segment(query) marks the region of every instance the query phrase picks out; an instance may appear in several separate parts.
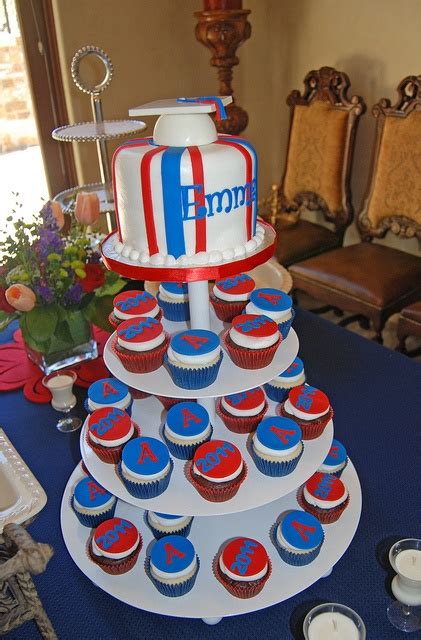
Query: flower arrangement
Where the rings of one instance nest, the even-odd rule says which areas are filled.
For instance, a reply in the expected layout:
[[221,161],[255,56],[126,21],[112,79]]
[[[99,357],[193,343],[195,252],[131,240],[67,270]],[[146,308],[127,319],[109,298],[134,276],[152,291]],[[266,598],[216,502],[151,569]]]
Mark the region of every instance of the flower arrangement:
[[112,307],[112,299],[126,284],[118,275],[105,269],[97,249],[98,237],[88,232],[82,223],[92,224],[99,213],[93,215],[76,202],[75,216],[65,216],[58,202],[48,202],[31,224],[18,219],[14,224],[15,234],[0,241],[0,329],[18,317],[24,340],[30,349],[44,355],[62,352],[90,340],[92,323],[111,332],[107,319]]

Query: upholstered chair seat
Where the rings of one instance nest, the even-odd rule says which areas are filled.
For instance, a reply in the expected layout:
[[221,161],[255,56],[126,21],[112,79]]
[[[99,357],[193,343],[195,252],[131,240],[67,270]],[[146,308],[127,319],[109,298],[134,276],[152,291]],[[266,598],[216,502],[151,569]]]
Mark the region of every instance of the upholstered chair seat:
[[286,220],[280,218],[275,225],[279,241],[276,255],[279,263],[287,267],[296,262],[341,246],[341,238],[333,231],[321,225],[313,223],[300,217],[295,224],[291,224]]
[[[420,300],[408,306],[401,310],[397,330],[397,334],[399,341],[397,349],[405,353],[408,353],[406,346],[406,338],[410,336],[415,336],[421,338],[421,300]],[[420,349],[417,349],[408,354],[411,355],[418,355]]]

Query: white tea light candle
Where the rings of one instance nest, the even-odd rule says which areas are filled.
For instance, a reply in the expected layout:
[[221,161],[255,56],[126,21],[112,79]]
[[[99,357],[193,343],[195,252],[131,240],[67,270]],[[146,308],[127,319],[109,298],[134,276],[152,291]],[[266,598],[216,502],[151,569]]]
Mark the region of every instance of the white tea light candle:
[[303,625],[305,640],[365,640],[365,629],[364,624],[356,612],[349,608],[343,605],[334,603],[327,603],[314,608],[307,615]]
[[397,573],[392,582],[391,586],[394,596],[401,602],[407,605],[414,606],[421,606],[421,549],[415,548],[404,548],[391,558],[391,565]]

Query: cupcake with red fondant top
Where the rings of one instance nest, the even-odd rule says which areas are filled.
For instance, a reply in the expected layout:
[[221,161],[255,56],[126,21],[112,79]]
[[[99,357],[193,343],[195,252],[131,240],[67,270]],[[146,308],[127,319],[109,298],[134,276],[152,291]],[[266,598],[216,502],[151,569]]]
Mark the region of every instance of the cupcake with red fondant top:
[[197,403],[193,402],[182,402],[175,405],[168,411],[163,429],[163,437],[172,455],[180,459],[191,459],[199,446],[211,439],[213,430],[209,419],[209,415],[206,409]]
[[186,468],[186,476],[203,498],[212,502],[223,502],[232,499],[238,491],[247,474],[247,468],[237,447],[231,443],[223,440],[212,440],[198,447],[192,461],[188,462]]
[[243,537],[236,537],[225,544],[215,559],[213,565],[214,575],[230,594],[239,598],[246,599],[259,595],[271,574],[271,562],[264,546],[259,542],[251,538]]
[[232,322],[232,327],[223,334],[222,339],[224,346],[234,363],[241,368],[250,369],[256,369],[266,367],[271,363],[280,344],[282,339],[276,323],[268,317],[264,315],[242,314],[234,318]]
[[290,366],[276,377],[264,385],[265,392],[268,398],[276,402],[281,402],[285,400],[291,390],[297,386],[304,384],[305,378],[304,366],[302,360],[297,356]]
[[333,416],[333,411],[328,398],[325,393],[318,389],[306,384],[294,388],[290,392],[285,402],[279,405],[278,410],[279,415],[292,419],[299,425],[302,431],[304,440],[310,440],[319,437],[323,432],[326,426]]
[[158,439],[149,437],[140,437],[132,440],[124,446],[120,463],[117,468],[117,472],[121,480],[130,494],[137,498],[147,499],[158,496],[167,489],[173,469],[173,463],[166,445]]
[[130,417],[124,410],[113,407],[109,407],[95,410],[89,417],[88,421],[86,435],[86,442],[94,452],[103,462],[111,464],[117,464],[121,457],[121,453],[124,446],[129,440],[140,435],[138,427],[132,421]]
[[227,322],[231,322],[234,317],[242,313],[247,304],[255,285],[253,278],[246,274],[239,274],[235,276],[216,281],[210,296],[210,301],[218,318],[223,321]]
[[266,413],[268,405],[262,388],[258,387],[239,393],[224,396],[218,400],[216,409],[218,414],[228,429],[236,433],[249,433],[255,429]]
[[112,344],[112,349],[115,355],[119,358],[125,369],[133,373],[148,373],[157,369],[163,364],[163,360],[169,343],[169,337],[165,332],[160,321],[150,317],[138,317],[130,320],[123,321],[119,326],[114,337]]
[[128,520],[121,518],[114,517],[100,524],[93,532],[88,542],[87,549],[88,557],[105,572],[114,575],[120,575],[125,573],[132,569],[135,565],[142,547],[142,537],[134,524]]
[[267,476],[278,477],[285,476],[294,471],[303,453],[304,448],[301,440],[302,436],[301,429],[296,423],[289,419],[275,416],[271,416],[263,419],[258,426],[256,431],[251,440],[251,454],[254,462],[259,471]]
[[122,321],[133,319],[133,318],[143,316],[153,317],[159,320],[162,315],[156,299],[153,295],[145,291],[130,290],[120,293],[113,299],[113,310],[108,318],[111,325],[116,328],[120,325]]
[[264,314],[274,320],[277,324],[283,339],[286,339],[295,315],[291,297],[281,290],[269,288],[260,288],[252,292],[249,302],[246,307],[245,312],[251,314]]
[[96,381],[89,386],[88,391],[88,396],[84,404],[86,410],[90,413],[94,410],[112,406],[124,410],[130,415],[133,401],[129,388],[126,384],[115,378],[105,378]]
[[219,336],[212,331],[196,329],[184,331],[172,336],[165,361],[173,381],[178,387],[189,389],[200,389],[210,385],[216,380],[223,356]]
[[349,493],[345,485],[340,478],[332,474],[327,474],[316,472],[299,490],[297,496],[298,502],[303,509],[314,516],[323,524],[329,524],[337,521],[349,503]]
[[348,457],[347,452],[343,444],[337,440],[333,439],[331,447],[327,456],[317,471],[324,473],[333,474],[340,477],[343,471],[346,467],[348,463]]
[[187,283],[175,282],[164,282],[159,285],[159,291],[157,296],[158,302],[166,319],[174,322],[187,321],[190,319],[189,303],[188,287]]

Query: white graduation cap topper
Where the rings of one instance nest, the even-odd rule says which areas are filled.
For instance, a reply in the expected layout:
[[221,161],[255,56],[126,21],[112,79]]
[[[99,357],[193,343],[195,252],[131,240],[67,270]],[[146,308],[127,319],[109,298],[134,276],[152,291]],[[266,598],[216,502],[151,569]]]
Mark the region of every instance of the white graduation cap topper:
[[129,116],[160,115],[153,132],[154,143],[161,145],[183,147],[209,144],[217,140],[217,132],[213,120],[209,117],[209,113],[216,112],[217,120],[226,118],[224,107],[232,102],[232,96],[207,96],[203,97],[184,97],[153,101],[129,110]]

